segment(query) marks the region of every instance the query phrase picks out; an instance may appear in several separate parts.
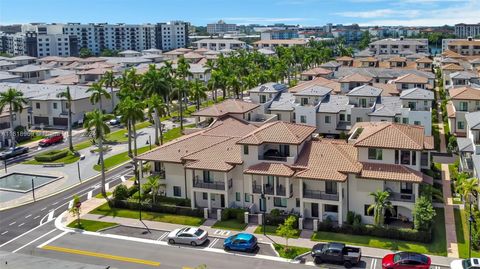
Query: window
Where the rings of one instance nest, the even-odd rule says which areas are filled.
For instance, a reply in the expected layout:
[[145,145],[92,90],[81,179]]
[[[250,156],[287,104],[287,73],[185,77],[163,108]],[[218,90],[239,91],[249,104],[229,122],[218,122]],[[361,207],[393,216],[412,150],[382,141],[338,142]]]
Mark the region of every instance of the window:
[[395,164],[399,164],[399,151],[397,150],[396,149],[394,155],[395,153]]
[[241,201],[241,193],[240,192],[236,192],[235,196],[236,194],[235,198],[236,196],[236,201],[239,202]]
[[419,121],[414,121],[414,125],[421,125],[421,122]]
[[340,114],[339,117],[340,122],[341,121],[345,121],[345,114]]
[[468,111],[468,102],[460,102],[459,109],[461,111]]
[[296,198],[295,203],[296,201],[296,206],[297,208],[300,207],[300,198]]
[[394,120],[395,123],[399,123],[401,120],[401,118],[399,117],[395,117]]
[[328,124],[331,122],[330,116],[325,116],[325,123]]
[[53,109],[57,109],[57,103],[55,101],[53,104]]
[[402,182],[401,184],[401,188],[400,192],[406,194],[413,194],[413,184],[411,183]]
[[411,153],[410,151],[403,151],[402,149],[400,159],[401,160],[401,164],[408,165],[410,165]]
[[357,117],[356,120],[356,122],[362,122],[363,121],[362,117]]
[[249,153],[249,146],[248,145],[244,145],[243,147],[243,151],[244,155],[248,155]]
[[[424,106],[427,107],[428,107],[428,101],[426,100],[424,100]],[[477,100],[477,102],[478,102],[478,101]]]
[[404,124],[408,124],[408,118],[402,118],[402,123]]
[[458,121],[457,124],[457,129],[464,129],[465,128],[464,123],[463,121]]
[[368,159],[371,160],[382,160],[382,149],[372,148],[368,148]]
[[359,99],[359,106],[364,108],[367,107],[367,99],[363,98],[361,99]]
[[368,207],[369,209],[370,205],[364,205],[364,215],[367,216],[373,216],[374,214],[374,210],[371,210],[369,213],[368,211]]
[[181,187],[177,186],[173,186],[173,195],[176,197],[181,197]]
[[207,170],[203,170],[203,181],[207,183],[211,183],[213,181],[211,176],[211,172]]
[[408,102],[408,107],[413,110],[417,109],[416,108],[416,102]]
[[337,183],[335,182],[330,181],[326,181],[325,184],[325,192],[328,194],[337,194]]
[[305,115],[301,115],[300,118],[300,123],[306,123],[306,116]]
[[40,109],[40,103],[37,102],[36,105],[36,109]]
[[276,114],[277,116],[277,120],[281,120],[281,114]]
[[245,193],[244,198],[245,202],[250,202],[250,194]]
[[203,198],[202,196],[203,200],[208,200],[208,193],[204,192],[205,193],[202,193]]
[[274,206],[277,207],[287,207],[287,199],[285,198],[278,197],[274,197]]
[[260,95],[260,103],[265,103],[266,101],[266,96],[264,95]]
[[416,165],[416,159],[417,153],[414,151],[413,150],[411,155],[412,157],[411,163],[412,165]]
[[337,212],[338,214],[338,206],[336,205],[331,205],[325,204],[324,207],[324,211],[327,212]]
[[347,121],[350,122],[351,120],[351,115],[349,114],[347,114]]
[[301,105],[303,106],[308,104],[308,98],[301,98]]

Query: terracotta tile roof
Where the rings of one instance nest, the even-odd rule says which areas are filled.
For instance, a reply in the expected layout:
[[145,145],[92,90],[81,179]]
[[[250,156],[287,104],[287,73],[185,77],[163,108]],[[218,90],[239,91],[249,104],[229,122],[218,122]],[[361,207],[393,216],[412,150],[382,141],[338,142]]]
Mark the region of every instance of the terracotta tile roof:
[[453,104],[452,101],[448,101],[446,105],[447,112],[447,116],[450,118],[455,118],[456,112],[455,114],[455,109]]
[[299,178],[325,180],[346,181],[348,173],[360,173],[361,166],[357,161],[357,150],[353,145],[341,140],[323,139],[319,141],[310,141],[304,146],[294,167],[301,170],[294,176]]
[[318,67],[317,67],[309,70],[307,70],[301,73],[301,75],[308,76],[312,76],[327,75],[333,73],[333,71],[324,68]]
[[246,174],[268,175],[270,175],[288,177],[290,177],[294,175],[295,171],[293,170],[288,166],[284,164],[276,163],[267,163],[263,162],[263,163],[256,164],[251,166],[244,170],[245,175]]
[[442,68],[444,70],[456,70],[463,71],[464,69],[464,68],[456,64],[451,63],[451,64],[444,65]]
[[395,56],[393,57],[388,59],[387,61],[390,62],[405,62],[407,61],[405,57]]
[[420,172],[403,165],[390,164],[376,163],[362,162],[363,167],[361,172],[360,177],[368,179],[372,179],[385,180],[406,182],[417,183],[423,183],[423,173]]
[[312,126],[307,125],[290,123],[281,121],[276,121],[271,123],[266,124],[255,130],[238,141],[239,144],[258,145],[265,143],[290,144],[300,144],[308,138],[317,128]]
[[51,84],[70,85],[75,85],[79,83],[79,77],[75,74],[69,74],[71,75],[67,75],[50,78],[42,81],[39,81],[39,84]]
[[238,137],[240,138],[251,133],[258,128],[253,125],[248,123],[249,122],[244,121],[228,116],[227,117],[223,117],[213,123],[210,128],[209,128],[203,132],[204,135],[213,136],[221,136]]
[[258,45],[263,44],[279,44],[277,45],[284,44],[299,45],[303,45],[307,44],[307,41],[302,39],[288,39],[280,40],[282,39],[277,39],[275,40],[260,40],[253,43],[254,44]]
[[400,94],[400,93],[395,84],[376,83],[373,83],[372,86],[383,90],[381,94],[383,96],[399,96]]
[[294,93],[300,92],[306,89],[310,88],[314,86],[319,86],[326,87],[332,89],[332,91],[336,93],[340,93],[341,91],[341,86],[339,82],[331,80],[321,77],[317,77],[312,80],[303,82],[302,82],[297,85],[293,87],[289,88],[289,92]]
[[424,141],[424,148],[428,150],[433,150],[434,148],[434,137],[432,136],[425,136]]
[[446,50],[441,54],[443,57],[456,58],[460,58],[464,57],[462,55],[450,50]]
[[449,45],[454,45],[458,46],[459,45],[475,45],[480,46],[480,40],[470,40],[472,41],[466,40],[456,40],[458,41],[453,41],[448,44]]
[[449,90],[449,94],[452,100],[480,100],[480,89],[472,88],[467,86],[468,87],[453,88]]
[[192,114],[193,116],[214,117],[219,117],[224,116],[228,114],[243,114],[256,108],[260,105],[235,99],[228,99],[222,102],[203,109],[196,112]]
[[204,57],[204,56],[198,53],[194,52],[189,52],[185,54],[184,53],[184,57],[187,59],[200,59]]
[[353,59],[352,57],[344,56],[336,58],[336,61],[352,61]]
[[370,56],[371,57],[365,57],[358,60],[361,62],[378,62],[379,60],[374,57]]
[[232,138],[191,154],[184,156],[182,159],[187,161],[185,168],[199,169],[221,171],[228,171],[234,168],[238,164],[242,164],[241,146],[236,144],[239,138]]
[[410,73],[397,78],[397,79],[393,80],[397,83],[414,83],[427,84],[428,82],[428,78],[423,77],[415,74]]
[[355,74],[348,75],[340,79],[339,82],[358,82],[367,83],[372,81],[373,79],[373,78],[369,76],[365,76],[358,73],[353,73]]
[[421,63],[433,63],[433,60],[427,57],[423,57],[423,58],[418,59],[414,62]]
[[[425,141],[424,128],[420,126],[400,124],[389,122],[362,122],[354,125],[352,129],[351,133],[360,132],[354,140],[354,145],[358,147],[388,148],[393,149],[398,149],[421,150],[425,149]],[[428,145],[429,138],[427,142]]]

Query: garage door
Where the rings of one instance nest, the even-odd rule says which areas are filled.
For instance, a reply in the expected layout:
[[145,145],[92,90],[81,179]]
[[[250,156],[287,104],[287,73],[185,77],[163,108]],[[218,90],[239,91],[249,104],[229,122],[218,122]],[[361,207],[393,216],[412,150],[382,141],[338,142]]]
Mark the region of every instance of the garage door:
[[58,126],[67,126],[68,124],[68,118],[64,118],[54,117],[53,120],[53,125]]
[[34,124],[40,124],[49,125],[49,121],[48,117],[44,117],[36,116],[34,118]]

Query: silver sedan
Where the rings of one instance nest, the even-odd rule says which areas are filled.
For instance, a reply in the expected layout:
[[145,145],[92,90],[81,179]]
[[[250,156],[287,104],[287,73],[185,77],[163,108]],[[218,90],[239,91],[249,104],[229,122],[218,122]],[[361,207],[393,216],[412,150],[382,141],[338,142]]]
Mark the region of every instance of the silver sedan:
[[178,229],[174,230],[167,235],[169,236],[167,236],[169,244],[174,244],[178,243],[183,244],[189,244],[193,246],[203,245],[208,238],[208,233],[205,231],[201,229],[197,228],[185,227],[187,228]]

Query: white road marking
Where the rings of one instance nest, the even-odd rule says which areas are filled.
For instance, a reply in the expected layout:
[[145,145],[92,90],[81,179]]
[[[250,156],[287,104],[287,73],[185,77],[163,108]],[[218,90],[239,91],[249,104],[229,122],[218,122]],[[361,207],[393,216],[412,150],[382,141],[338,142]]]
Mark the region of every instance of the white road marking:
[[90,200],[92,198],[93,192],[94,191],[89,191],[87,195],[87,200]]
[[121,176],[120,178],[122,182],[125,182],[126,180],[125,176]]
[[40,210],[41,211],[43,211],[47,209],[47,207],[45,207]]
[[20,247],[13,251],[11,252],[14,253],[15,253],[20,250],[37,241],[53,232],[57,230],[56,228],[55,228],[50,231],[35,239]]
[[219,238],[216,238],[213,240],[212,241],[208,246],[207,248],[212,248],[219,240]]
[[37,246],[37,248],[41,248],[47,245],[63,236],[69,232],[65,231],[60,234],[52,238],[41,244]]
[[163,240],[167,235],[168,237],[169,232],[166,232],[160,236],[157,240],[159,241]]
[[1,245],[0,244],[0,248],[10,243],[27,234],[28,234],[33,231],[37,229],[38,228],[43,226],[43,224],[42,224],[38,226],[33,228],[26,232],[6,242]]
[[73,206],[74,199],[73,201],[73,199],[71,200],[70,201],[68,205],[68,210],[70,210]]
[[17,226],[20,227],[24,225],[26,223],[22,223]]
[[34,220],[40,217],[40,215],[37,216],[33,218]]
[[51,221],[52,220],[53,220],[55,210],[51,210],[53,211],[50,211],[48,215],[47,222]]
[[59,202],[58,200],[56,203],[55,201],[52,205],[54,206],[58,204]]
[[31,217],[32,215],[33,214],[28,214],[30,215],[25,216],[25,219]]
[[4,232],[0,234],[0,235],[4,235],[8,233],[8,231],[4,231]]
[[105,183],[105,190],[109,190],[110,182],[106,182],[108,183]]
[[11,226],[17,223],[15,222],[13,222],[8,225]]
[[376,268],[377,260],[378,259],[372,259],[370,267],[371,269],[375,269]]

